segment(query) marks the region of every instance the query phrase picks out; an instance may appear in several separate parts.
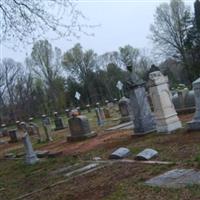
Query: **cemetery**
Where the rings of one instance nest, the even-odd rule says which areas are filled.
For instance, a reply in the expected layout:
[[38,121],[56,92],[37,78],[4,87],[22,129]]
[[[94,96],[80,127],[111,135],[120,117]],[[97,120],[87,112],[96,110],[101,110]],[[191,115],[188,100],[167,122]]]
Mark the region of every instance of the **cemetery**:
[[2,0],[0,4],[0,115],[0,200],[163,200],[200,200],[200,12],[200,0],[188,1],[179,0],[159,1],[89,1],[53,0],[49,1],[31,0]]

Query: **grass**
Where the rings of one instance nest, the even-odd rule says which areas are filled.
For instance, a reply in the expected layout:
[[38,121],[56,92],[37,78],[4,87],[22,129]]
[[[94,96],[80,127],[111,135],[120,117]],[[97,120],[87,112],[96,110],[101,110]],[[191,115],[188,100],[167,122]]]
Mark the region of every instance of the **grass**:
[[[149,165],[124,163],[112,165],[86,175],[73,179],[68,182],[39,193],[28,198],[25,200],[34,200],[38,199],[45,200],[97,200],[101,199],[106,200],[130,200],[134,199],[139,200],[180,200],[190,200],[188,199],[196,200],[200,199],[200,185],[189,185],[184,188],[176,189],[153,187],[145,185],[144,182],[150,178],[175,168],[192,168],[199,169],[200,165],[200,133],[194,133],[179,132],[169,135],[159,135],[156,133],[150,134],[143,137],[133,138],[126,136],[114,140],[105,141],[104,145],[87,152],[79,154],[75,156],[71,155],[54,158],[45,159],[33,166],[27,166],[23,160],[0,160],[0,200],[12,200],[23,194],[42,188],[48,185],[64,179],[62,175],[52,175],[52,171],[74,164],[82,164],[84,160],[91,160],[95,157],[100,157],[106,160],[111,152],[120,146],[130,148],[132,155],[128,158],[132,159],[138,153],[145,148],[152,148],[158,151],[160,155],[155,159],[166,161],[172,161],[175,165]],[[105,127],[97,127],[96,122],[96,118],[94,118],[94,113],[88,113],[87,115],[94,130],[98,131],[117,123],[109,119]],[[54,138],[56,142],[65,139],[65,135],[69,134],[66,129],[63,133],[54,133]],[[36,139],[32,138],[33,145],[36,149],[48,144],[45,143],[37,144]],[[23,146],[11,151],[15,153],[19,153],[23,151]],[[114,113],[113,116],[118,118],[118,113]]]

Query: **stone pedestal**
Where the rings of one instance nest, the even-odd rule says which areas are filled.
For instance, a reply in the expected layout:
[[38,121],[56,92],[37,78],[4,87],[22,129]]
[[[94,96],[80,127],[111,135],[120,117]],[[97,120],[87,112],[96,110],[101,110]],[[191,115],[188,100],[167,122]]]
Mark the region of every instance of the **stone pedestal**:
[[195,114],[192,121],[188,123],[188,130],[191,130],[189,131],[194,130],[194,131],[196,130],[200,130],[200,78],[197,79],[197,80],[193,82],[193,88],[195,96],[195,101],[196,109]]
[[105,115],[103,109],[104,108],[97,107],[96,109],[95,107],[95,111],[97,118],[97,124],[100,126],[104,125],[105,121]]
[[172,102],[172,96],[169,89],[168,84],[168,78],[164,76],[163,75],[160,71],[156,71],[149,74],[149,81],[148,83],[150,87],[149,89],[154,109],[155,116],[156,122],[156,126],[157,132],[164,133],[169,133],[173,131],[182,127],[181,122],[180,122]]
[[71,134],[72,135],[67,138],[69,142],[70,141],[77,141],[82,140],[93,137],[97,135],[95,132],[91,131],[90,127],[89,122],[86,116],[80,115],[78,116],[74,116],[68,120],[69,127]]
[[131,120],[130,111],[130,100],[128,98],[124,97],[122,97],[119,101],[119,105],[118,103],[120,113],[121,115],[120,123],[121,121],[121,123],[128,122]]
[[148,101],[147,98],[146,92],[143,84],[139,85],[134,85],[130,91],[130,101],[131,109],[133,117],[134,129],[134,134],[132,135],[143,135],[154,131],[155,129],[155,121],[153,116],[151,112],[150,106]]
[[29,136],[26,132],[25,134],[22,138],[23,143],[25,148],[26,156],[26,163],[30,165],[34,164],[39,161],[39,160],[36,155],[36,154],[33,149]]
[[9,143],[14,143],[18,142],[18,135],[16,130],[14,129],[12,130],[10,130],[9,133],[10,139]]

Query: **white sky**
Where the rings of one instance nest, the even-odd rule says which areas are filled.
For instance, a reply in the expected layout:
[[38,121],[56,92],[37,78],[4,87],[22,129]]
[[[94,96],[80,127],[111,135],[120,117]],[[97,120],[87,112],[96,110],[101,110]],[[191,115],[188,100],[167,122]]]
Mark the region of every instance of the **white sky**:
[[[119,47],[124,45],[129,44],[136,48],[152,49],[153,45],[149,39],[147,38],[150,33],[149,30],[150,24],[153,23],[153,15],[157,6],[163,2],[169,2],[169,0],[164,1],[162,0],[105,0],[79,0],[79,6],[81,10],[84,14],[89,19],[88,24],[100,24],[100,26],[96,28],[91,30],[96,36],[87,36],[83,35],[80,40],[74,39],[70,41],[65,40],[64,38],[56,41],[49,40],[53,45],[59,47],[64,52],[71,48],[78,42],[86,49],[92,48],[96,53],[101,54],[111,51],[118,50]],[[13,58],[17,61],[23,62],[26,54],[30,54],[31,50],[31,46],[24,47],[24,46],[19,47],[16,51],[5,47],[1,45],[0,52],[0,58],[9,57]],[[193,6],[194,0],[185,0],[184,2],[191,7],[193,11]]]

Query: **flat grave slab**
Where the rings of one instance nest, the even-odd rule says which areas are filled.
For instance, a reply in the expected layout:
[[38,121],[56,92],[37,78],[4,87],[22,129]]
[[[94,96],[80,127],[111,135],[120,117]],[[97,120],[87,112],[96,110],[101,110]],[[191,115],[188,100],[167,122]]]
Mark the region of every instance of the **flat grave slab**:
[[200,184],[200,171],[197,171],[193,169],[175,169],[153,178],[145,182],[145,184],[152,186],[162,187],[171,188],[179,188],[196,184]]
[[106,129],[106,131],[110,131],[124,128],[124,127],[133,126],[133,122],[125,122],[127,123],[123,123],[115,126],[108,129]]

